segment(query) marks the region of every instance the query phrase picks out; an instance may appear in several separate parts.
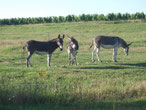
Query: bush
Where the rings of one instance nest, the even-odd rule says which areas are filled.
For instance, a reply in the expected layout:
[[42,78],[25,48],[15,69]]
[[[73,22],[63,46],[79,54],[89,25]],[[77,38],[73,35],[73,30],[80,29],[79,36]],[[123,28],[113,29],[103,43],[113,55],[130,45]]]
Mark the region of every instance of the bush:
[[99,14],[84,14],[77,16],[73,15],[69,15],[65,17],[63,16],[55,17],[57,16],[51,17],[46,17],[30,18],[32,17],[26,18],[18,18],[4,19],[0,19],[0,25],[13,25],[28,24],[46,23],[53,23],[68,22],[72,22],[87,21],[96,21],[107,20],[111,21],[116,20],[123,20],[138,19],[146,19],[146,15],[142,12],[140,13],[138,12],[134,14],[124,13],[126,14],[116,13],[118,14],[110,13],[105,16],[104,14],[97,15]]

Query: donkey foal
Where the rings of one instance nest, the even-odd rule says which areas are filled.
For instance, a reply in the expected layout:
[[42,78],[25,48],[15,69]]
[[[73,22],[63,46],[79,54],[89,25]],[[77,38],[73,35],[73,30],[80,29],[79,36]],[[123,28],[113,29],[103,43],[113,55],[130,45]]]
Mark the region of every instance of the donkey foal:
[[[69,36],[69,40],[70,40],[67,45],[67,49],[69,60],[69,66],[71,63],[77,65],[76,59],[76,55],[78,51],[79,48],[78,43],[76,39],[72,37],[70,38]],[[72,56],[72,63],[71,60],[71,54]]]

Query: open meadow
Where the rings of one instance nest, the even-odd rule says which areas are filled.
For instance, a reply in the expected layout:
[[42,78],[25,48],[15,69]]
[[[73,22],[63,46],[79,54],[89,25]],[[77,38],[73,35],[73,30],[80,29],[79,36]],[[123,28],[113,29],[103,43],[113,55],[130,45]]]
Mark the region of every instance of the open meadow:
[[[139,21],[133,22],[135,21],[124,22],[101,21],[97,22],[84,22],[60,23],[40,24],[18,25],[4,26],[0,26],[0,110],[70,110],[145,110],[146,106],[146,22]],[[77,56],[77,66],[73,65],[68,65],[68,55],[66,51],[66,46],[68,41],[69,41],[67,37],[65,37],[64,41],[63,52],[58,49],[52,54],[51,65],[48,69],[47,62],[47,55],[40,55],[34,54],[30,60],[33,66],[32,68],[26,68],[26,58],[28,57],[26,50],[23,54],[22,48],[28,40],[32,40],[48,41],[48,31],[49,33],[49,39],[55,38],[60,34],[68,34],[69,36],[73,36],[78,40],[79,46],[79,50]],[[113,62],[112,59],[113,49],[105,49],[101,48],[100,55],[101,60],[102,59],[102,63],[98,62],[95,55],[95,62],[93,63],[91,62],[91,58],[93,47],[90,50],[89,48],[92,38],[97,35],[102,35],[117,36],[122,38],[128,43],[132,42],[133,43],[130,47],[129,56],[125,56],[123,48],[119,48],[117,58],[118,62]]]

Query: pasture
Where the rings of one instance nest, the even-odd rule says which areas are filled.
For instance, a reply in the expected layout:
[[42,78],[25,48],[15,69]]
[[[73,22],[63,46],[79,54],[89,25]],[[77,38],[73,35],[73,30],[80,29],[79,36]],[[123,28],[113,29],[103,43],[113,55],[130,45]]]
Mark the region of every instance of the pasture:
[[[135,22],[133,21],[124,23],[120,22],[105,22],[82,22],[74,23],[42,24],[18,25],[4,26],[0,26],[0,109],[11,110],[9,109],[18,110],[43,110],[59,110],[104,110],[145,110],[146,106],[146,34],[146,23],[141,21]],[[68,65],[68,55],[66,51],[66,45],[68,41],[69,41],[67,37],[64,40],[63,52],[58,49],[52,54],[51,65],[48,69],[47,62],[47,55],[40,55],[34,54],[30,60],[32,64],[33,68],[26,68],[26,64],[27,52],[22,53],[22,48],[28,40],[32,40],[48,41],[48,31],[49,33],[49,39],[57,38],[58,34],[66,34],[75,37],[79,44],[79,50],[77,56],[77,66],[73,65]],[[95,55],[95,61],[96,62],[92,63],[91,58],[93,48],[89,50],[92,38],[97,35],[101,35],[116,36],[123,38],[127,43],[134,42],[130,47],[129,56],[125,56],[125,54],[122,48],[118,49],[117,58],[118,62],[112,62],[112,54],[113,50],[109,49],[105,49],[101,48],[100,57],[103,62],[102,63],[98,62]]]

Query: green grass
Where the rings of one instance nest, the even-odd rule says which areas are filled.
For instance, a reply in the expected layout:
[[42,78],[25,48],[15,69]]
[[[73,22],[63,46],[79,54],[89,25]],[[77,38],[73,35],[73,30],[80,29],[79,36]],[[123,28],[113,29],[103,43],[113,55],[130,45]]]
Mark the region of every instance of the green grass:
[[[99,109],[110,110],[108,109],[115,110],[121,107],[121,110],[138,110],[136,109],[144,110],[146,103],[146,58],[145,60],[146,52],[146,30],[145,32],[146,22],[129,22],[125,23],[101,22],[81,22],[79,23],[71,23],[49,24],[24,25],[10,26],[1,26],[0,29],[0,109],[7,110],[11,109],[15,110],[19,109],[28,110],[39,110],[43,108],[46,110],[49,108],[53,110],[66,110],[70,109],[73,110],[77,109],[84,110],[95,110]],[[76,66],[73,65],[69,66],[68,63],[68,57],[67,53],[65,49],[68,41],[67,36],[64,40],[64,49],[62,52],[58,49],[53,53],[51,61],[51,68],[47,67],[47,55],[33,55],[30,60],[33,66],[32,68],[26,68],[25,62],[27,55],[27,51],[22,55],[22,48],[28,40],[34,39],[44,41],[48,40],[48,31],[49,33],[50,39],[54,38],[58,36],[58,34],[67,34],[74,37],[78,40],[80,48],[77,58],[78,65]],[[97,35],[105,35],[118,36],[122,38],[129,43],[133,42],[130,48],[129,56],[125,56],[122,48],[119,48],[117,58],[118,62],[116,63],[112,61],[112,50],[101,49],[100,54],[101,58],[103,62],[101,63],[97,62],[96,55],[95,58],[96,62],[94,63],[91,62],[91,55],[92,49],[89,50],[89,48],[92,38]]]

